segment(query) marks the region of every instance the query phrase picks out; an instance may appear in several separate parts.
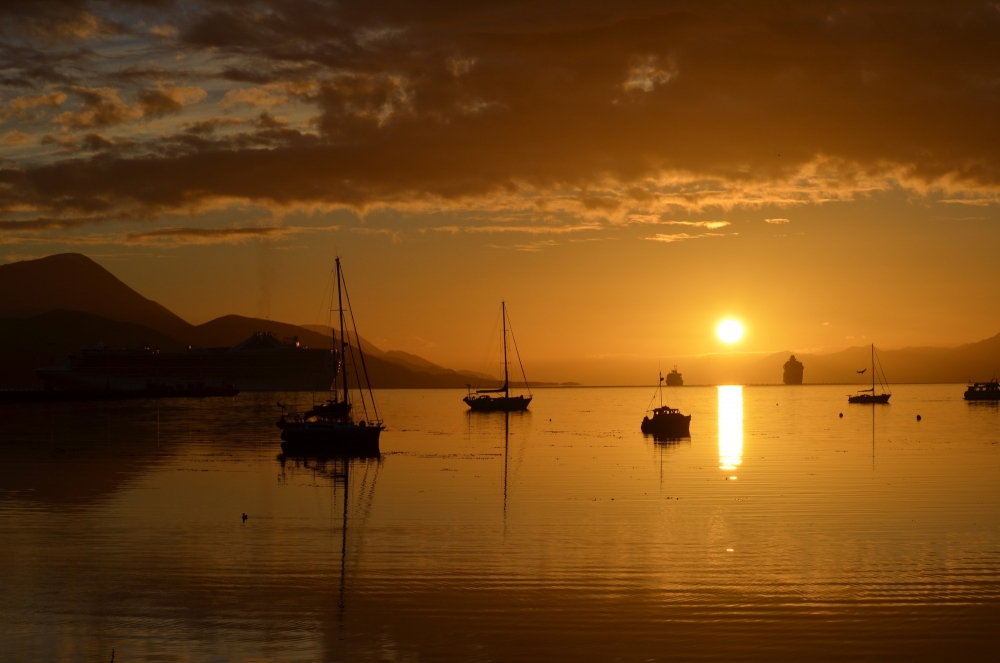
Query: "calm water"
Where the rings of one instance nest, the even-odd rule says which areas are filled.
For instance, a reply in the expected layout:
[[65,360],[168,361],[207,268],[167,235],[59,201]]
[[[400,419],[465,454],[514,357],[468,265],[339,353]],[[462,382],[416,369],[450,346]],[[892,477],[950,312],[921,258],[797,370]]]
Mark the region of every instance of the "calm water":
[[652,389],[539,389],[528,414],[469,414],[456,391],[384,391],[377,394],[387,423],[380,457],[342,462],[279,458],[276,399],[308,401],[311,395],[244,394],[233,400],[0,407],[0,660],[105,661],[138,661],[503,660],[987,659],[1000,641],[1000,419],[997,406],[962,402],[962,386],[897,386],[890,406],[847,406],[847,387],[689,387],[673,391],[672,403],[693,414],[690,441],[660,445],[637,431]]

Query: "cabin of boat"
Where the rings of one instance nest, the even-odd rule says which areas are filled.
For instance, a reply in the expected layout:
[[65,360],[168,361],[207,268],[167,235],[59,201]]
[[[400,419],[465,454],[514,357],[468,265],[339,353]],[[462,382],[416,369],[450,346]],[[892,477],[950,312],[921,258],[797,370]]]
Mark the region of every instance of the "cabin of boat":
[[1000,383],[997,378],[993,378],[990,382],[977,382],[967,388],[964,394],[964,400],[1000,400]]
[[330,399],[324,403],[314,406],[303,415],[307,418],[312,417],[342,417],[350,414],[352,406],[348,401]]

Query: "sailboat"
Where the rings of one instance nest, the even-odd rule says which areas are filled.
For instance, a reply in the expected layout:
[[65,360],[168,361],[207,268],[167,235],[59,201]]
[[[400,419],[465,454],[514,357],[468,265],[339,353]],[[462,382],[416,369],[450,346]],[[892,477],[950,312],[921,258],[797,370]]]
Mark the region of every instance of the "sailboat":
[[663,405],[662,387],[664,382],[664,377],[660,372],[658,388],[660,406],[652,410],[653,417],[645,416],[641,424],[641,431],[645,434],[652,434],[655,438],[672,439],[690,437],[689,430],[691,415],[682,415],[678,409]]
[[[859,390],[857,394],[848,398],[848,403],[865,404],[887,404],[891,395],[891,392],[886,391],[888,384],[883,371],[881,371],[881,376],[878,377],[880,385],[881,393],[876,393],[875,384],[877,375],[876,366],[876,357],[873,343],[871,349],[871,367],[872,387],[868,389]],[[858,372],[863,374],[864,370]]]
[[[339,322],[339,338],[332,330],[336,370],[334,381],[334,398],[303,413],[283,413],[276,426],[281,429],[282,449],[287,454],[303,453],[336,455],[367,450],[377,452],[380,434],[385,427],[379,415],[367,371],[357,329],[346,288],[341,262],[338,256],[336,264],[337,298]],[[353,365],[359,402],[351,403],[350,370]],[[349,343],[346,331],[348,311],[354,328],[355,347]],[[363,416],[354,416],[360,408]],[[346,361],[349,354],[353,362]],[[357,359],[353,358],[356,349]]]
[[[474,391],[469,386],[469,392],[463,400],[473,411],[523,411],[527,409],[533,397],[530,392],[516,345],[510,327],[506,311],[505,302],[501,302],[502,337],[503,363],[503,385],[495,389],[482,389]],[[525,387],[528,391],[528,395],[510,396],[510,384],[508,350],[508,335],[509,331]]]

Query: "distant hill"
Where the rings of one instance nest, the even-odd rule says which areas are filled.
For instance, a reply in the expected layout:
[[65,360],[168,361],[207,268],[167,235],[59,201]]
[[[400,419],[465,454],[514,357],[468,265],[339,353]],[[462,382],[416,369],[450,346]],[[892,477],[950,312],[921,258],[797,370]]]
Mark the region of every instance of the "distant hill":
[[[64,363],[67,354],[101,342],[116,348],[137,347],[141,341],[168,352],[188,347],[231,347],[258,331],[268,331],[280,338],[297,337],[304,346],[329,349],[331,342],[328,326],[296,325],[229,314],[200,325],[192,325],[159,304],[140,295],[89,258],[78,254],[65,254],[0,266],[0,388],[40,386],[32,371],[38,366]],[[535,361],[530,373],[551,382],[531,382],[540,386],[570,379],[586,384],[655,384],[657,364],[666,367],[677,364],[687,384],[780,384],[783,364],[792,352],[762,354],[735,353],[656,359],[620,357],[582,361]],[[952,348],[917,347],[880,351],[882,364],[891,383],[982,381],[1000,374],[1000,334],[987,339]],[[361,338],[374,387],[463,387],[468,383],[496,386],[497,381],[480,382],[484,377],[470,371],[453,371],[405,351],[384,351]],[[870,377],[855,372],[869,365],[870,348],[863,345],[828,354],[795,353],[805,366],[804,383],[862,384]]]
[[56,310],[84,312],[114,321],[136,324],[159,331],[177,340],[184,340],[192,326],[163,306],[140,295],[92,260],[82,254],[60,254],[39,259],[0,265],[0,318],[28,318]]
[[[290,324],[235,315],[222,316],[201,325],[192,325],[159,304],[140,295],[92,260],[80,254],[62,254],[35,260],[0,265],[0,388],[41,387],[33,372],[37,366],[63,364],[68,354],[101,343],[113,348],[133,348],[144,342],[163,351],[181,351],[189,347],[231,347],[259,331],[267,331],[282,339],[297,337],[302,345],[315,348],[331,348],[330,335]],[[467,375],[441,367],[408,353],[386,353],[362,340],[367,365],[373,386],[387,388],[464,387],[469,380]]]
[[[963,383],[969,381],[985,381],[1000,373],[1000,334],[988,339],[951,348],[929,347],[913,347],[891,350],[877,350],[878,360],[890,383]],[[718,355],[688,361],[690,377],[702,376],[704,382],[726,383],[726,377],[731,376],[742,383],[781,383],[783,364],[793,352],[780,352],[750,360],[751,355],[741,359]],[[804,365],[804,384],[829,383],[858,384],[871,383],[870,371],[860,375],[857,371],[869,368],[871,361],[871,346],[859,346],[828,354],[793,353]]]
[[226,315],[192,328],[186,338],[188,344],[197,347],[227,347],[235,345],[249,337],[255,332],[262,331],[270,332],[277,338],[281,339],[297,337],[302,345],[313,348],[331,348],[331,338],[296,325],[235,315]]
[[[363,337],[360,337],[361,349],[368,355],[381,358],[387,361],[405,365],[412,370],[434,374],[441,374],[456,373],[465,377],[467,381],[472,379],[477,384],[485,384],[490,381],[497,381],[496,377],[482,374],[466,370],[454,371],[441,366],[414,354],[398,350],[382,351]],[[331,335],[331,327],[324,325],[310,325],[300,327],[324,336],[327,344],[321,347],[329,347]]]

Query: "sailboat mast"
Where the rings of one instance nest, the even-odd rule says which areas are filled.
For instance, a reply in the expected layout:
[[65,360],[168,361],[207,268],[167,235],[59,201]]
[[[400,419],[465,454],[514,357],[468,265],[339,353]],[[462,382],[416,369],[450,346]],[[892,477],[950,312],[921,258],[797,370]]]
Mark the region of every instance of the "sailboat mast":
[[344,317],[341,287],[341,271],[340,258],[336,257],[337,284],[337,290],[340,334],[341,354],[341,371],[343,375],[343,399],[346,403],[348,399],[348,380],[346,368],[346,351],[347,345],[344,334]]
[[337,382],[338,374],[338,363],[336,328],[332,325],[333,300],[331,294],[331,299],[327,322],[330,328],[331,338],[331,350],[333,354],[334,370],[332,384],[332,388],[334,392],[334,400],[339,402],[339,391]]
[[506,319],[505,302],[502,300],[502,338],[504,361],[504,393],[505,397],[509,398],[509,376],[507,350],[506,325]]
[[874,346],[872,343],[871,348],[871,359],[872,381],[872,392],[873,398],[875,395],[875,381],[874,358]]

